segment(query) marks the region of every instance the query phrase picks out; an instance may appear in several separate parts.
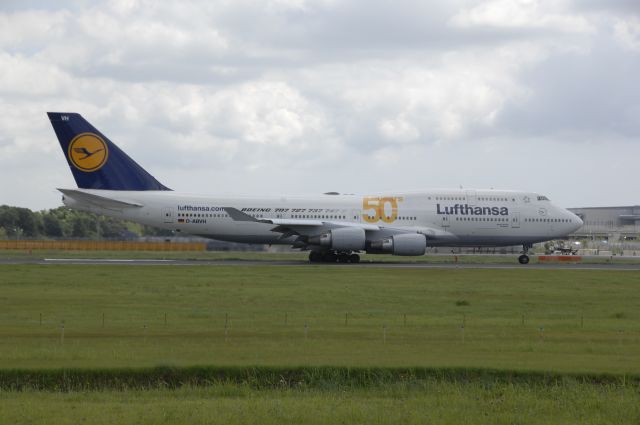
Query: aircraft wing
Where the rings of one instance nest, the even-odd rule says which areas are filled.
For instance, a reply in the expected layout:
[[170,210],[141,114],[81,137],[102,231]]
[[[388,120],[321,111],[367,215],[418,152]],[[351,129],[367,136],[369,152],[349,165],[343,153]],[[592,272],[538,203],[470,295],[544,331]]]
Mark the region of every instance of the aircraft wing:
[[144,205],[132,201],[98,195],[79,190],[71,189],[62,189],[58,188],[59,191],[70,198],[82,203],[94,205],[104,208],[111,209],[134,208],[142,207]]
[[283,227],[298,226],[302,226],[347,227],[355,227],[364,229],[366,231],[376,231],[380,230],[380,226],[370,224],[349,222],[330,220],[307,220],[285,219],[259,219],[260,222],[272,224]]
[[308,237],[317,235],[335,228],[354,227],[362,228],[366,231],[379,231],[380,227],[376,225],[360,223],[347,222],[331,220],[297,219],[258,219],[235,208],[230,207],[226,207],[225,210],[233,220],[237,221],[252,222],[273,225],[270,231],[281,233],[280,239],[303,236]]
[[322,226],[324,223],[324,221],[318,220],[310,220],[306,219],[302,220],[292,219],[285,220],[279,219],[258,219],[235,208],[229,207],[224,207],[225,210],[234,221],[254,222],[258,223],[277,224],[275,225],[285,224],[307,226]]
[[380,230],[379,226],[370,224],[347,222],[331,220],[294,219],[276,219],[264,218],[258,219],[235,208],[229,207],[224,207],[225,210],[233,220],[238,221],[254,222],[259,223],[272,224],[276,226],[273,231],[280,231],[275,229],[284,228],[300,227],[303,228],[320,228],[327,229],[341,227],[356,227],[374,231]]
[[290,219],[258,219],[235,208],[227,207],[225,210],[233,220],[268,224],[275,225],[270,231],[282,233],[281,239],[297,236],[314,236],[332,229],[351,227],[361,228],[367,232],[367,238],[373,240],[400,234],[415,233],[423,234],[427,240],[436,241],[453,241],[457,239],[455,235],[445,230],[441,229],[421,226],[419,227],[383,227],[375,224],[328,220]]

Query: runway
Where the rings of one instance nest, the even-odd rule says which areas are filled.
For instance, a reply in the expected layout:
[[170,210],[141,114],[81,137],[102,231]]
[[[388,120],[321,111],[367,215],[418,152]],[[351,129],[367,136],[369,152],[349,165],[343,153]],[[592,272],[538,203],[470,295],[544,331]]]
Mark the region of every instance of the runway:
[[335,264],[317,263],[311,264],[305,261],[231,260],[190,260],[136,259],[107,259],[35,258],[8,258],[0,260],[0,264],[7,265],[27,264],[46,265],[64,264],[85,265],[124,265],[147,266],[207,266],[211,267],[222,266],[231,266],[254,267],[258,266],[289,267],[310,267],[369,268],[422,269],[513,269],[522,270],[526,269],[543,270],[597,270],[620,271],[640,271],[640,264],[536,264],[520,265],[515,260],[513,264],[505,263],[498,264],[442,263],[394,262],[363,262],[356,264]]

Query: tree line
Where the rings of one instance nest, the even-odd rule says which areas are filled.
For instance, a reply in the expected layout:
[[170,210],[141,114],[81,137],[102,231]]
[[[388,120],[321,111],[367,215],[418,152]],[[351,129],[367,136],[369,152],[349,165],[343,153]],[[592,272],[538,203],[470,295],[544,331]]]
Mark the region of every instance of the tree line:
[[132,239],[141,236],[172,236],[172,232],[167,230],[152,227],[118,219],[75,210],[64,207],[40,211],[35,211],[25,208],[2,205],[0,209],[0,239]]

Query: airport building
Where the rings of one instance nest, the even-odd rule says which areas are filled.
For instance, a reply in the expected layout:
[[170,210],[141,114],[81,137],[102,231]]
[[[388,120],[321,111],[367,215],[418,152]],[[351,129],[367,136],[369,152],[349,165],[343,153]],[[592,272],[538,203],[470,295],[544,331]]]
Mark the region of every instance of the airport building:
[[569,208],[569,210],[580,217],[584,223],[583,227],[573,234],[572,236],[583,238],[600,239],[604,239],[613,242],[629,240],[637,240],[640,233],[640,206],[622,206],[618,207],[598,207],[576,208]]
[[595,207],[577,208],[569,208],[569,210],[577,215],[583,220],[584,224],[582,228],[570,235],[570,239],[582,241],[583,249],[608,250],[614,253],[629,255],[640,255],[640,206],[634,206]]

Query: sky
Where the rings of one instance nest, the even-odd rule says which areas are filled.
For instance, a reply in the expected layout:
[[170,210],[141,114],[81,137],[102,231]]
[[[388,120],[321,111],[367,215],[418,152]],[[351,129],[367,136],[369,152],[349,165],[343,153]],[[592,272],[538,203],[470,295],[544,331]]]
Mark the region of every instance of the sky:
[[57,1],[1,0],[0,5],[0,204],[47,210],[62,205],[56,188],[76,186],[45,112],[78,112],[164,184],[177,191],[227,196],[268,196],[317,194],[329,191],[363,194],[463,187],[524,190],[542,193],[563,207],[640,205],[640,3],[636,0],[490,0],[486,1],[232,0],[175,1],[171,0]]

